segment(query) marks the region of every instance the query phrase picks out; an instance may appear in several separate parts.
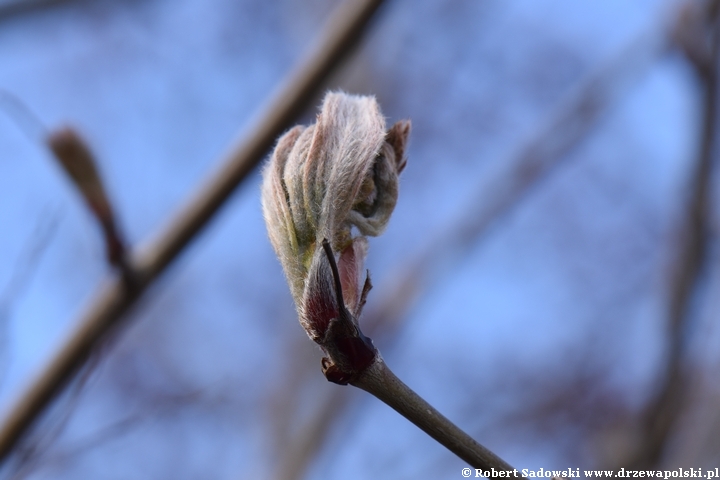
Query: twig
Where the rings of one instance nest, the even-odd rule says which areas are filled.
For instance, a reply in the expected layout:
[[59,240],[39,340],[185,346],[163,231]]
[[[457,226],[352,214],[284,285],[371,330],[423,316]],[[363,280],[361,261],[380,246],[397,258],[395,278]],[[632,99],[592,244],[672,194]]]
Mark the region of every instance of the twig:
[[[670,285],[669,318],[669,345],[664,369],[665,375],[654,398],[649,403],[642,418],[640,447],[627,463],[630,468],[639,469],[656,467],[662,458],[665,448],[685,401],[688,381],[685,363],[688,328],[692,314],[690,306],[699,283],[703,267],[707,260],[709,198],[716,144],[718,93],[718,60],[720,36],[718,9],[720,2],[714,1],[705,4],[693,25],[684,25],[684,34],[692,34],[706,44],[706,50],[691,49],[689,43],[682,43],[688,58],[694,65],[703,85],[703,127],[700,149],[689,187],[691,197],[687,205],[685,231],[677,261],[677,269]],[[689,40],[686,36],[678,40],[685,42]],[[698,7],[692,3],[688,8]]]
[[127,263],[127,249],[117,222],[115,210],[103,184],[94,155],[80,134],[70,127],[64,127],[49,133],[38,117],[16,96],[9,92],[0,89],[0,107],[6,111],[30,140],[42,142],[50,151],[55,159],[84,199],[92,214],[102,229],[106,247],[106,254],[109,264],[119,269],[127,283],[132,283],[134,279]]
[[294,480],[305,478],[308,467],[326,441],[327,436],[334,424],[349,404],[350,397],[348,389],[332,388],[317,392],[316,408],[312,412],[311,417],[288,442],[282,449],[283,455],[279,459],[272,477],[277,480]]
[[[73,442],[66,442],[52,452],[51,447],[70,419],[72,411],[79,402],[82,391],[93,372],[95,365],[88,364],[83,371],[82,377],[73,385],[67,405],[63,407],[62,417],[52,428],[51,433],[44,433],[42,438],[38,439],[37,445],[32,445],[26,454],[23,462],[18,462],[9,480],[20,480],[26,478],[44,468],[52,467],[79,455],[100,447],[105,443],[109,442],[130,431],[140,423],[170,412],[191,402],[196,402],[201,393],[197,390],[165,395],[159,395],[154,405],[146,406],[139,411],[124,418],[101,428]],[[100,356],[96,355],[93,360],[100,360]]]
[[32,141],[42,143],[47,136],[47,129],[43,123],[24,102],[12,93],[4,89],[0,89],[0,108],[10,117],[20,130],[24,134]]
[[311,95],[361,33],[382,0],[349,0],[341,5],[332,15],[319,40],[307,58],[278,91],[263,114],[222,163],[220,169],[176,216],[174,220],[145,248],[130,256],[129,265],[138,279],[131,290],[115,275],[107,280],[82,318],[27,391],[22,393],[10,411],[0,430],[0,461],[4,461],[22,436],[73,375],[85,362],[96,345],[130,308],[146,289],[168,266],[210,220],[242,180],[252,171],[282,131],[302,109]]
[[0,22],[9,20],[26,13],[40,12],[66,3],[83,3],[85,0],[13,0],[0,4]]
[[[367,276],[361,298],[351,312],[345,304],[340,273],[330,242],[324,238],[313,260],[319,274],[307,281],[309,285],[320,285],[317,289],[305,294],[304,299],[308,309],[302,313],[311,312],[306,318],[317,332],[322,335],[320,345],[325,355],[322,359],[322,371],[328,381],[342,385],[349,384],[367,391],[391,407],[470,465],[485,472],[497,470],[517,472],[512,467],[477,442],[441,414],[395,376],[385,363],[380,353],[371,340],[363,334],[355,315],[360,315],[364,298],[372,286]],[[326,325],[321,324],[328,300],[334,294],[336,298],[332,317]],[[323,268],[320,263],[324,252],[328,268]],[[326,285],[331,282],[335,285],[334,292]],[[316,278],[322,278],[323,282],[316,282]],[[492,476],[487,472],[486,477]]]
[[459,457],[475,468],[485,471],[497,470],[508,471],[515,469],[481,445],[441,414],[393,374],[378,353],[376,361],[369,367],[351,384],[370,393],[391,407]]
[[8,322],[12,316],[13,304],[21,298],[30,284],[38,266],[56,231],[57,227],[59,214],[55,212],[49,212],[41,215],[42,220],[38,224],[31,238],[25,243],[25,247],[19,256],[9,281],[0,293],[0,387],[4,382],[7,368],[11,360],[11,353],[8,336]]
[[67,398],[61,406],[52,423],[44,425],[43,432],[33,431],[18,448],[9,469],[12,475],[9,480],[19,480],[26,477],[37,465],[37,459],[46,453],[61,434],[69,422],[75,409],[80,402],[85,387],[89,381],[100,359],[98,352],[94,352],[90,360],[84,366],[81,373],[74,380],[66,393]]

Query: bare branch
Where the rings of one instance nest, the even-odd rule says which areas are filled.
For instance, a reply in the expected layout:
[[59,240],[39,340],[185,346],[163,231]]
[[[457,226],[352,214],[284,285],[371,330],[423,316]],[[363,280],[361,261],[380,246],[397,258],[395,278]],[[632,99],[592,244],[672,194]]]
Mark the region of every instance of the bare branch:
[[282,131],[302,109],[313,93],[359,36],[382,0],[350,0],[343,3],[332,15],[314,48],[273,97],[263,114],[223,161],[220,168],[153,241],[129,258],[129,265],[138,280],[131,289],[119,278],[114,276],[107,280],[80,321],[29,388],[20,395],[0,429],[0,461],[4,461],[22,436],[73,375],[85,362],[97,344],[130,308],[146,289],[168,266],[211,219],[238,185],[260,161]]
[[323,390],[322,394],[318,392],[317,408],[313,411],[310,419],[301,427],[299,432],[293,437],[284,449],[273,477],[278,480],[295,480],[304,478],[309,465],[324,444],[332,427],[349,405],[350,395],[347,389],[332,388]]
[[37,11],[41,11],[47,8],[56,6],[64,3],[68,3],[69,0],[12,0],[0,4],[0,21],[15,17],[24,13],[28,13]]
[[24,135],[25,134],[32,142],[43,142],[47,136],[47,130],[42,122],[24,102],[11,92],[0,89],[0,107],[15,123]]
[[[694,294],[700,282],[703,265],[708,261],[708,217],[710,189],[716,145],[718,90],[718,43],[720,39],[717,10],[720,2],[714,1],[702,5],[692,16],[686,10],[680,18],[681,24],[675,35],[689,59],[694,65],[703,85],[703,127],[700,149],[689,186],[690,197],[686,209],[685,229],[677,259],[675,275],[671,280],[669,306],[669,343],[664,366],[664,376],[655,395],[644,412],[641,425],[641,440],[637,451],[628,462],[630,468],[638,469],[657,467],[662,459],[665,448],[686,400],[688,381],[685,362],[688,338],[687,331],[692,316],[691,305]],[[689,4],[686,8],[698,8],[696,4]]]
[[394,375],[379,355],[376,361],[359,376],[352,384],[372,394],[395,410],[420,428],[437,441],[475,468],[488,472],[492,469],[513,472],[514,468],[477,442],[442,415]]
[[10,343],[8,339],[8,323],[12,315],[13,304],[23,295],[31,281],[39,263],[57,229],[58,219],[58,213],[48,213],[43,215],[32,236],[26,243],[25,247],[19,256],[10,279],[0,294],[0,386],[5,378],[5,370],[10,361]]
[[9,470],[12,474],[11,480],[19,480],[26,477],[38,464],[38,459],[50,449],[55,441],[62,433],[69,422],[75,409],[79,404],[86,385],[89,381],[100,359],[100,355],[96,351],[84,366],[81,373],[74,380],[65,395],[56,415],[45,424],[42,431],[33,431],[17,449]]
[[126,282],[130,283],[133,279],[127,264],[125,243],[117,224],[115,211],[104,186],[96,164],[95,158],[85,140],[72,128],[64,127],[49,133],[37,116],[19,99],[11,93],[0,89],[0,105],[11,117],[22,131],[33,141],[39,140],[49,148],[55,158],[84,199],[94,217],[100,225],[104,235],[107,259],[110,264],[120,269]]

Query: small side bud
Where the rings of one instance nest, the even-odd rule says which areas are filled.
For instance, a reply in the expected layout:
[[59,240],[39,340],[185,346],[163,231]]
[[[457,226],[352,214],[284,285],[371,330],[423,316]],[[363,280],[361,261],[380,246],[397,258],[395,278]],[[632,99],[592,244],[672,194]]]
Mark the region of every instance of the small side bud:
[[85,200],[91,211],[102,227],[106,243],[107,257],[110,264],[123,268],[126,250],[117,228],[111,204],[105,190],[96,167],[92,153],[84,141],[73,129],[66,127],[53,132],[46,140],[53,154]]

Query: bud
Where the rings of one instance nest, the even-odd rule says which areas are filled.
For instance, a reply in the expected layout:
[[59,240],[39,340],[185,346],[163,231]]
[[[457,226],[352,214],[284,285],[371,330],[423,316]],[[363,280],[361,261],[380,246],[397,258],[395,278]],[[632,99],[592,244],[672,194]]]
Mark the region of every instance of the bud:
[[398,191],[398,175],[405,166],[404,153],[410,129],[410,121],[399,121],[386,132],[384,119],[374,98],[337,93],[327,93],[314,125],[293,127],[279,139],[269,162],[265,168],[262,190],[263,211],[271,242],[282,265],[298,310],[300,322],[310,337],[328,353],[330,364],[346,363],[338,367],[345,372],[356,368],[350,350],[336,352],[338,345],[349,345],[351,351],[357,341],[374,349],[371,342],[357,329],[357,321],[370,286],[369,279],[362,280],[364,261],[368,247],[366,236],[376,236],[383,232],[397,201]]
[[102,227],[105,237],[108,261],[113,265],[123,267],[125,247],[117,227],[112,207],[95,164],[95,160],[89,148],[75,130],[66,127],[53,132],[47,139],[47,143],[57,160],[68,175],[85,200],[91,211]]

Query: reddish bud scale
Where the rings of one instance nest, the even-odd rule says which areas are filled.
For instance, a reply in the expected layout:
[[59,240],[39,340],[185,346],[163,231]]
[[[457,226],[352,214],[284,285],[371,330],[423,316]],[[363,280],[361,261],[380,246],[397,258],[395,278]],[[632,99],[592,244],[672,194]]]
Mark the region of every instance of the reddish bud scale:
[[369,338],[363,335],[359,328],[357,320],[345,306],[343,291],[347,291],[341,281],[343,277],[339,271],[329,242],[325,239],[322,243],[322,249],[318,248],[313,259],[310,278],[312,282],[307,287],[313,294],[305,297],[307,303],[304,309],[305,313],[318,315],[306,317],[305,321],[315,329],[314,333],[321,334],[313,338],[323,349],[327,356],[322,360],[323,372],[329,381],[340,384],[346,384],[365,370],[375,359],[377,351]]

